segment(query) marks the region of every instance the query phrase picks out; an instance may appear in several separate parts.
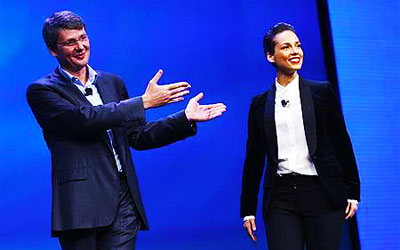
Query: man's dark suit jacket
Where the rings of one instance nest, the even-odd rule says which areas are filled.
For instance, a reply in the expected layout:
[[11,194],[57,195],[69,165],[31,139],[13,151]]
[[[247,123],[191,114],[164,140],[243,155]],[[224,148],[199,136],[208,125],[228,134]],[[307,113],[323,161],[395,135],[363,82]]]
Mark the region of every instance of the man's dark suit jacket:
[[[335,208],[341,208],[347,206],[347,199],[360,200],[360,183],[355,159],[350,139],[345,124],[338,99],[329,83],[311,81],[300,78],[299,83],[302,110],[305,133],[309,152],[323,187]],[[267,167],[264,175],[263,196],[263,218],[267,219],[270,197],[276,175],[278,163],[278,152],[275,119],[275,95],[276,89],[274,84],[268,91],[253,98],[249,112],[247,149],[243,175],[240,216],[256,215],[259,188],[265,165],[265,158],[267,158]]]
[[129,147],[140,150],[160,147],[195,134],[183,111],[156,122],[146,123],[143,106],[141,98],[129,98],[123,82],[119,77],[103,72],[98,72],[96,85],[103,101],[104,105],[100,106],[92,106],[75,85],[69,81],[57,69],[53,72],[27,87],[27,100],[38,122],[42,128],[45,140],[51,153],[52,165],[52,235],[57,237],[57,232],[72,229],[100,227],[111,225],[116,215],[119,196],[119,177],[114,156],[106,130],[111,128],[114,135],[115,147],[127,178],[131,194],[140,216],[143,231],[149,228],[143,205]]

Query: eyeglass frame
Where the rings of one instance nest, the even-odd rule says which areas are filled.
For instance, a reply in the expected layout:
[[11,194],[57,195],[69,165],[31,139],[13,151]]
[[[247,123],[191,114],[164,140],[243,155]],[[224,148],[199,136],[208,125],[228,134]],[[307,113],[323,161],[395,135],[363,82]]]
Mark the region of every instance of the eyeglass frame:
[[70,39],[66,41],[62,42],[58,42],[57,44],[59,44],[65,47],[74,47],[78,45],[80,41],[81,43],[85,42],[89,40],[89,36],[86,34],[84,35],[83,35],[78,39]]

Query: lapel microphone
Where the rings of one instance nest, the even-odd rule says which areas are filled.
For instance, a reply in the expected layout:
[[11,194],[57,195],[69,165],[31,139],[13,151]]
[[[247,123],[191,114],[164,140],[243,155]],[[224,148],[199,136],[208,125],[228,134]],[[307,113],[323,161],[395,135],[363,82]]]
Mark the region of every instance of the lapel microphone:
[[289,100],[282,100],[281,103],[283,107],[289,107],[290,103],[289,104]]
[[89,96],[93,94],[93,92],[92,88],[88,87],[86,89],[85,87],[85,92],[84,96]]

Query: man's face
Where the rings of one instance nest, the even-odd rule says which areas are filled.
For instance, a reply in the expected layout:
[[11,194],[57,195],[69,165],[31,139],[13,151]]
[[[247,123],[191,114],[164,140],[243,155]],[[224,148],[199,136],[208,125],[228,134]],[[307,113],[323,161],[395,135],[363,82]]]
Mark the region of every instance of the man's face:
[[90,51],[90,47],[89,40],[87,36],[84,28],[80,29],[62,29],[59,31],[57,44],[56,45],[56,49],[51,51],[57,58],[59,62],[62,67],[68,70],[75,71],[79,71],[87,65],[89,59]]
[[291,31],[287,30],[278,34],[273,38],[276,43],[274,50],[274,55],[267,54],[267,58],[269,62],[274,63],[277,70],[285,73],[289,73],[289,74],[293,73],[297,70],[301,69],[303,61],[303,51],[299,39],[295,33]]

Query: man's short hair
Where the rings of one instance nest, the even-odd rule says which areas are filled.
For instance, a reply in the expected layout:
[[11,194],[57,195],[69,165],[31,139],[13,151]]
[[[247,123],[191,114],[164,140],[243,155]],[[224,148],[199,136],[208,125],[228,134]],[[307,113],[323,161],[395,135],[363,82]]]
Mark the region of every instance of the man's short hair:
[[56,12],[51,15],[53,16],[48,17],[43,25],[42,34],[45,42],[47,46],[50,50],[55,50],[58,39],[59,31],[62,29],[76,29],[81,30],[79,29],[85,28],[85,24],[82,18],[78,15],[70,11],[59,11],[61,12]]
[[274,54],[274,50],[276,43],[274,40],[275,36],[278,34],[287,30],[289,30],[293,32],[295,32],[294,27],[288,23],[280,22],[276,24],[273,27],[268,30],[264,37],[263,41],[264,53],[265,55],[269,54],[272,55]]

